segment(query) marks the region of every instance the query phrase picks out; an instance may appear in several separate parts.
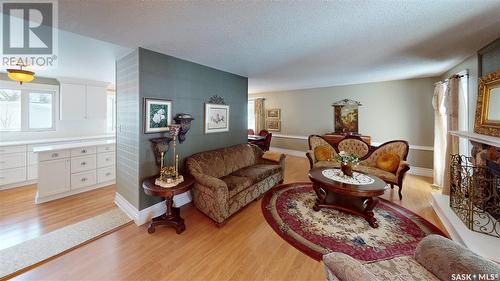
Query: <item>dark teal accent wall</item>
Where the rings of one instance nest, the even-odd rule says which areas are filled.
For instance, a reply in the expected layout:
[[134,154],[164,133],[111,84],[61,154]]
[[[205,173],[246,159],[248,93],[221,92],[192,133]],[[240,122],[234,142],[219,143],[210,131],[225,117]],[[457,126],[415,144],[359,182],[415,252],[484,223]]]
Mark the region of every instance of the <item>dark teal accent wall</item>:
[[[248,82],[247,78],[170,56],[145,49],[139,47],[139,79],[140,117],[144,116],[143,98],[159,98],[173,100],[173,113],[188,113],[193,115],[194,120],[184,142],[177,145],[177,152],[180,156],[182,169],[184,165],[184,159],[195,153],[230,146],[247,142],[247,120]],[[204,134],[204,104],[208,98],[216,94],[223,97],[226,103],[230,108],[229,132]],[[141,122],[139,137],[139,176],[141,180],[158,173],[158,169],[150,145],[149,139],[162,136],[160,134],[144,134],[143,122]],[[146,195],[141,189],[139,193],[139,210],[144,209],[160,201],[160,199]]]

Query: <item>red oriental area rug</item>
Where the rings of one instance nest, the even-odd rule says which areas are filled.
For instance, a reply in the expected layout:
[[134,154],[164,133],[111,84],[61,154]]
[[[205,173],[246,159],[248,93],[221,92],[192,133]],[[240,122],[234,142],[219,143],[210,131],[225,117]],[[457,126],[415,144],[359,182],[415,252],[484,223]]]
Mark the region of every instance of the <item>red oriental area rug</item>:
[[437,234],[445,236],[438,228],[421,217],[404,208],[381,198],[378,204],[374,210],[375,216],[379,224],[378,228],[371,228],[364,218],[331,209],[321,209],[318,213],[312,210],[316,197],[311,183],[292,183],[277,186],[266,193],[262,201],[262,211],[267,221],[276,232],[289,243],[304,253],[317,260],[321,260],[323,255],[330,252],[342,252],[362,261],[376,261],[402,255],[412,255],[419,241],[429,234]]

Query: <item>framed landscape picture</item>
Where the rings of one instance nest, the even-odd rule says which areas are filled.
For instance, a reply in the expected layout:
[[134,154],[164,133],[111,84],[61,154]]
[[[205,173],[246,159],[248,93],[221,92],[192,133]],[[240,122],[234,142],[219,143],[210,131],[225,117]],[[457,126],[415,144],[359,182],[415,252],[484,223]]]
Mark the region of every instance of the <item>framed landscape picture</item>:
[[265,112],[267,112],[266,117],[267,118],[280,119],[280,116],[281,112],[280,108],[272,108],[274,109],[269,109]]
[[210,133],[225,132],[229,131],[229,106],[222,104],[213,104],[205,103],[205,132],[206,134]]
[[281,121],[277,120],[267,120],[266,122],[266,126],[268,131],[275,131],[279,132],[281,129]]
[[144,115],[144,133],[157,133],[167,131],[169,130],[167,126],[171,125],[172,117],[172,101],[168,100],[161,99],[145,98],[144,105],[145,103]]

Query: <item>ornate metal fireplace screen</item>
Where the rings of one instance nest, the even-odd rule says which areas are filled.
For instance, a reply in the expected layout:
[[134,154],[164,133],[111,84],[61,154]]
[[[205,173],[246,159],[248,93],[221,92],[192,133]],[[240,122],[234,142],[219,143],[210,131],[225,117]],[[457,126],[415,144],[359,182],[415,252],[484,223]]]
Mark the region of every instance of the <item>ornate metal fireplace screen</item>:
[[453,155],[451,166],[451,179],[450,206],[467,227],[474,231],[497,237],[500,237],[500,172],[488,167],[474,166],[472,163],[472,158],[461,155]]

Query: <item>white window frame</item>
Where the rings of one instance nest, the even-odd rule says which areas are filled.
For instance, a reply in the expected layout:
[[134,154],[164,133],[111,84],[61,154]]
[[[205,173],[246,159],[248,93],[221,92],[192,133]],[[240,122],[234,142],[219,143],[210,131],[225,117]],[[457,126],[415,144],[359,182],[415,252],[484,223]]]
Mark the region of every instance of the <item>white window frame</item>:
[[[108,112],[106,112],[106,129],[107,133],[115,133],[116,131],[116,110],[117,112],[116,103],[116,94],[115,90],[106,89],[107,98],[106,96],[106,102],[108,102],[108,98],[111,96],[113,96],[114,102],[112,115],[112,119],[111,123],[112,123],[111,127],[108,126]],[[108,108],[106,104],[106,109]]]
[[[253,103],[253,106],[255,106],[255,100],[253,99],[249,99],[247,105],[247,129],[251,129],[255,131],[255,113],[253,112],[248,111],[249,105],[251,103]],[[249,118],[251,114],[252,116],[253,114],[253,126],[248,126],[249,122],[251,118]]]
[[[4,130],[0,129],[0,132],[5,133],[14,132],[12,133],[25,132],[52,131],[56,130],[57,107],[59,95],[59,86],[57,85],[30,83],[21,84],[17,82],[12,81],[8,81],[0,80],[0,88],[5,89],[16,90],[21,91],[21,126],[20,130]],[[33,129],[29,128],[29,92],[49,93],[53,93],[52,102],[52,123],[50,128],[37,128]]]

